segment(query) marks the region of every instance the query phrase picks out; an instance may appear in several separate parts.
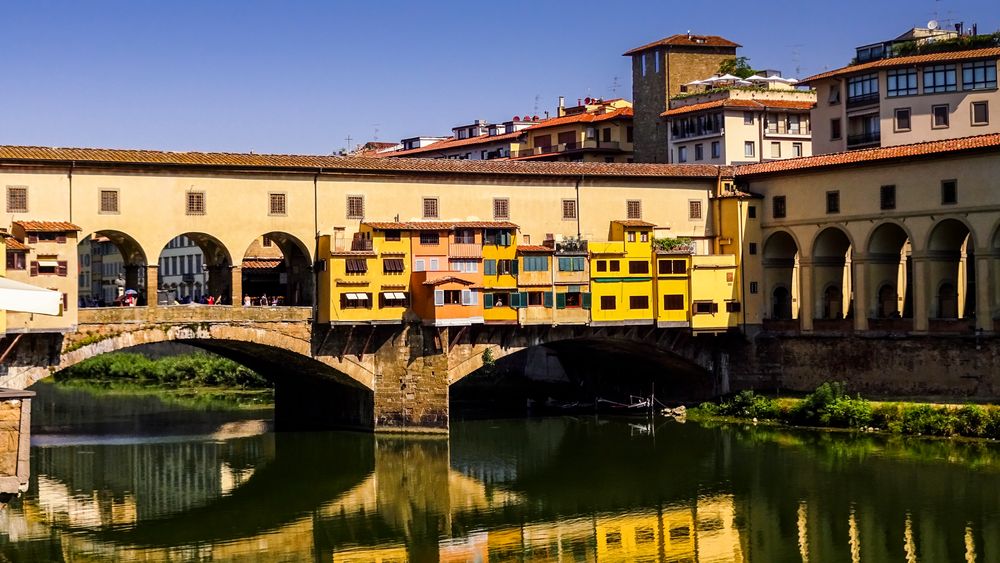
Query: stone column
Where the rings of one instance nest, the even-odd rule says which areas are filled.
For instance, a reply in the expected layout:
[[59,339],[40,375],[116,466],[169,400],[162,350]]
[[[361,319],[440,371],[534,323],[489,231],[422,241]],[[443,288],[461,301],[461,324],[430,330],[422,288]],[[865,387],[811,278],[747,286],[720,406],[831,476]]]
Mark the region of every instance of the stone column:
[[158,265],[146,265],[145,279],[147,304],[148,307],[157,307],[158,287]]
[[993,276],[993,264],[997,257],[990,254],[988,250],[976,251],[975,257],[976,261],[975,267],[976,277],[976,329],[985,332],[993,332],[994,325],[993,318],[994,314],[993,301],[993,284],[998,282]]
[[[868,331],[868,320],[871,313],[870,309],[872,300],[869,294],[868,281],[868,262],[865,257],[855,255],[851,262],[853,270],[852,282],[853,304],[854,315],[853,326],[855,331]],[[845,299],[849,296],[845,295]]]
[[800,328],[801,332],[811,332],[813,329],[813,325],[815,302],[815,297],[813,288],[814,282],[814,278],[813,265],[811,260],[800,259],[799,264],[800,286],[799,302],[800,310],[799,314]]
[[231,269],[231,297],[232,301],[231,304],[235,307],[243,307],[242,280],[242,270],[241,266],[233,266]]
[[912,277],[909,281],[913,288],[912,292],[913,298],[913,333],[926,333],[929,329],[930,301],[930,288],[931,284],[929,278],[931,274],[930,260],[925,256],[914,253],[911,257],[912,269]]
[[449,426],[449,387],[448,382],[449,360],[446,351],[451,331],[447,328],[425,327],[415,322],[405,327],[394,343],[389,341],[377,351],[374,402],[376,432],[447,433]]

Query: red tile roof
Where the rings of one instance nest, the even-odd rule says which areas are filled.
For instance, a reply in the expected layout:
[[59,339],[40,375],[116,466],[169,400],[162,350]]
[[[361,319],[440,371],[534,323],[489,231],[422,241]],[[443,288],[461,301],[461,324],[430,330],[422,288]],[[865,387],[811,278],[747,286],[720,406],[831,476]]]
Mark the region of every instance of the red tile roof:
[[501,221],[412,221],[410,222],[363,222],[363,224],[377,230],[415,230],[413,231],[452,230],[458,228],[502,228],[517,229],[518,225],[509,222]]
[[19,226],[26,232],[70,232],[81,231],[80,227],[68,222],[44,221],[14,221],[14,224]]
[[791,171],[874,163],[917,157],[989,149],[1000,152],[1000,133],[903,145],[841,152],[808,157],[770,161],[761,163],[736,166],[736,176],[751,176]]
[[728,99],[710,101],[674,108],[661,113],[661,116],[670,117],[711,109],[723,107],[733,107],[759,110],[768,109],[776,109],[809,111],[815,106],[815,102],[786,100],[762,100],[732,99]]
[[962,51],[943,52],[930,54],[888,58],[861,64],[851,65],[812,76],[801,81],[802,84],[822,79],[872,70],[884,69],[908,66],[926,63],[960,61],[970,60],[983,58],[1000,57],[1000,47],[985,48]]
[[673,177],[715,178],[718,173],[717,167],[708,165],[546,162],[515,162],[504,160],[468,160],[446,159],[358,157],[181,152],[177,153],[156,151],[82,148],[78,149],[17,146],[0,146],[0,163],[47,163],[112,166],[173,167],[177,166],[216,169],[263,170],[291,170],[330,173],[422,173],[539,176],[571,176],[654,177],[658,178]]
[[625,227],[655,227],[655,224],[646,221],[633,219],[629,219],[625,220],[615,220],[611,223],[619,224]]
[[661,46],[666,46],[675,47],[679,46],[686,47],[729,47],[734,48],[741,47],[741,45],[719,36],[709,35],[677,34],[627,51],[623,56],[629,56],[650,49]]
[[554,252],[554,249],[546,246],[538,245],[517,245],[517,252],[537,252],[550,253]]
[[605,113],[599,114],[591,112],[585,112],[544,120],[528,128],[527,131],[536,131],[542,129],[576,123],[590,123],[618,119],[632,118],[634,114],[633,108],[629,107],[624,107],[611,110]]
[[474,146],[482,144],[489,144],[500,141],[514,139],[523,134],[523,130],[519,131],[490,136],[484,135],[463,139],[459,139],[451,138],[436,142],[424,147],[406,150],[381,152],[376,155],[381,158],[400,156],[406,156],[416,154],[433,153],[456,148]]
[[430,279],[423,282],[424,285],[430,285],[434,286],[439,285],[446,283],[459,283],[465,285],[473,285],[475,282],[457,277],[453,276],[447,276],[434,279]]
[[5,236],[6,250],[25,251],[30,250],[28,246],[23,243],[15,238],[11,236]]
[[244,260],[242,263],[242,269],[254,269],[258,270],[265,269],[272,269],[276,268],[282,264],[283,260]]

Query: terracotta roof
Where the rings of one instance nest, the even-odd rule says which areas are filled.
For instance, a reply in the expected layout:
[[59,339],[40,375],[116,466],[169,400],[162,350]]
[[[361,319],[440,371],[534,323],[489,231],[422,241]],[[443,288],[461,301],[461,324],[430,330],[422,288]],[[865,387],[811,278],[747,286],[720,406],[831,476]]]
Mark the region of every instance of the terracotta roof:
[[815,102],[784,100],[766,100],[724,99],[711,101],[674,108],[661,113],[661,116],[669,117],[723,107],[734,107],[760,110],[765,109],[780,109],[809,111],[815,106]]
[[681,34],[677,34],[662,39],[630,50],[624,53],[624,56],[629,56],[659,46],[669,46],[674,47],[678,46],[695,47],[730,47],[734,48],[741,47],[741,45],[719,36],[707,35]]
[[244,260],[242,263],[242,269],[272,269],[276,268],[282,264],[282,260]]
[[834,153],[815,156],[771,161],[762,163],[743,165],[736,167],[736,175],[743,176],[766,174],[796,170],[811,169],[879,162],[905,158],[952,153],[980,149],[1000,149],[1000,133],[911,144]]
[[9,250],[22,251],[26,251],[30,250],[29,247],[20,241],[13,237],[5,236],[6,249]]
[[655,227],[655,224],[646,221],[633,219],[629,219],[625,220],[615,220],[611,223],[619,224],[625,227]]
[[507,160],[468,160],[446,159],[273,155],[228,153],[168,152],[137,150],[52,148],[19,146],[0,146],[0,163],[41,163],[152,166],[188,166],[206,168],[282,170],[307,170],[311,172],[340,173],[400,173],[490,174],[558,176],[669,177],[687,177],[716,178],[719,167],[707,165],[547,162],[514,162]]
[[622,118],[632,118],[634,114],[633,108],[629,107],[624,107],[611,110],[605,113],[599,114],[591,112],[585,112],[544,120],[526,129],[526,131],[534,131],[546,128],[560,126],[573,123],[590,123]]
[[434,286],[446,283],[460,283],[464,285],[473,285],[475,282],[457,277],[453,276],[446,276],[444,277],[436,278],[431,280],[427,280],[422,283],[425,285],[430,285]]
[[25,232],[70,232],[81,231],[80,227],[68,222],[44,221],[14,221],[14,224],[20,226]]
[[517,252],[539,252],[550,253],[554,252],[554,249],[546,246],[538,245],[517,245]]
[[889,58],[855,65],[851,65],[812,76],[801,81],[800,84],[808,83],[816,80],[861,72],[874,69],[884,69],[936,62],[950,62],[992,57],[1000,57],[1000,47],[985,48],[962,51],[957,51]]
[[363,224],[377,230],[413,230],[417,231],[424,230],[450,230],[458,228],[506,228],[515,229],[519,227],[516,224],[503,221],[414,221],[410,222],[364,222]]
[[490,136],[484,135],[463,139],[459,139],[451,138],[433,143],[427,146],[413,149],[396,151],[389,151],[378,153],[377,156],[381,158],[438,152],[439,151],[482,144],[490,144],[498,141],[502,141],[516,138],[523,134],[524,130],[519,131]]

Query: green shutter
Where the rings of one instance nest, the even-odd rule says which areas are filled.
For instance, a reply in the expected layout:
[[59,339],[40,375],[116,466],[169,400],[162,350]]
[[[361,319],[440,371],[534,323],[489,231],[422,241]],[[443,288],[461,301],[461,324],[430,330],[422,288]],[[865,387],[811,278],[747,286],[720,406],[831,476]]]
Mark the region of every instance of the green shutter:
[[584,261],[584,257],[573,257],[573,271],[584,271],[585,262]]
[[516,308],[519,306],[520,298],[520,293],[513,292],[509,294],[508,300],[509,298],[509,303],[508,305],[512,308]]
[[492,309],[494,301],[492,293],[485,293],[483,299],[484,299],[483,304],[483,309]]
[[556,293],[556,309],[566,309],[566,293]]
[[585,309],[591,309],[591,293],[582,293],[582,307]]
[[510,271],[511,275],[516,276],[518,275],[519,264],[519,260],[513,259],[515,260],[511,260]]
[[486,259],[488,260],[484,260],[484,275],[496,275],[496,260],[490,259]]
[[553,304],[553,295],[551,291],[545,291],[543,294],[543,304],[545,308],[552,308]]

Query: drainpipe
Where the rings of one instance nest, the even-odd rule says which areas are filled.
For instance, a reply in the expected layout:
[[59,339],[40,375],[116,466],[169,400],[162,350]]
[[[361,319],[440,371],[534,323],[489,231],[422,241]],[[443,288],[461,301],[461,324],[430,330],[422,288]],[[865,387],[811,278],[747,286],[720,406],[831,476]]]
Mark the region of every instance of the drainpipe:
[[740,261],[739,265],[740,269],[741,308],[741,321],[743,334],[746,335],[746,314],[747,310],[746,293],[746,288],[747,282],[745,278],[745,255],[743,245],[744,239],[744,211],[743,207],[745,202],[738,199],[739,235]]
[[767,116],[766,106],[761,114],[758,125],[759,135],[759,143],[758,162],[763,162],[763,154],[764,150],[763,141],[764,121],[765,123]]
[[314,283],[312,290],[312,299],[313,319],[318,318],[319,296],[319,288],[321,272],[316,268],[316,264],[319,260],[319,240],[320,232],[318,226],[318,178],[322,171],[321,167],[315,171],[313,180],[314,196],[314,261],[310,268],[313,270]]
[[73,172],[75,165],[75,161],[71,161],[68,172],[69,208],[69,221],[72,222],[73,220],[73,188],[72,184],[73,180]]
[[577,179],[575,186],[575,195],[577,212],[576,215],[577,237],[579,240],[582,237],[581,232],[581,228],[580,217],[581,213],[580,194],[580,185],[584,178],[584,175],[581,175],[579,179]]

